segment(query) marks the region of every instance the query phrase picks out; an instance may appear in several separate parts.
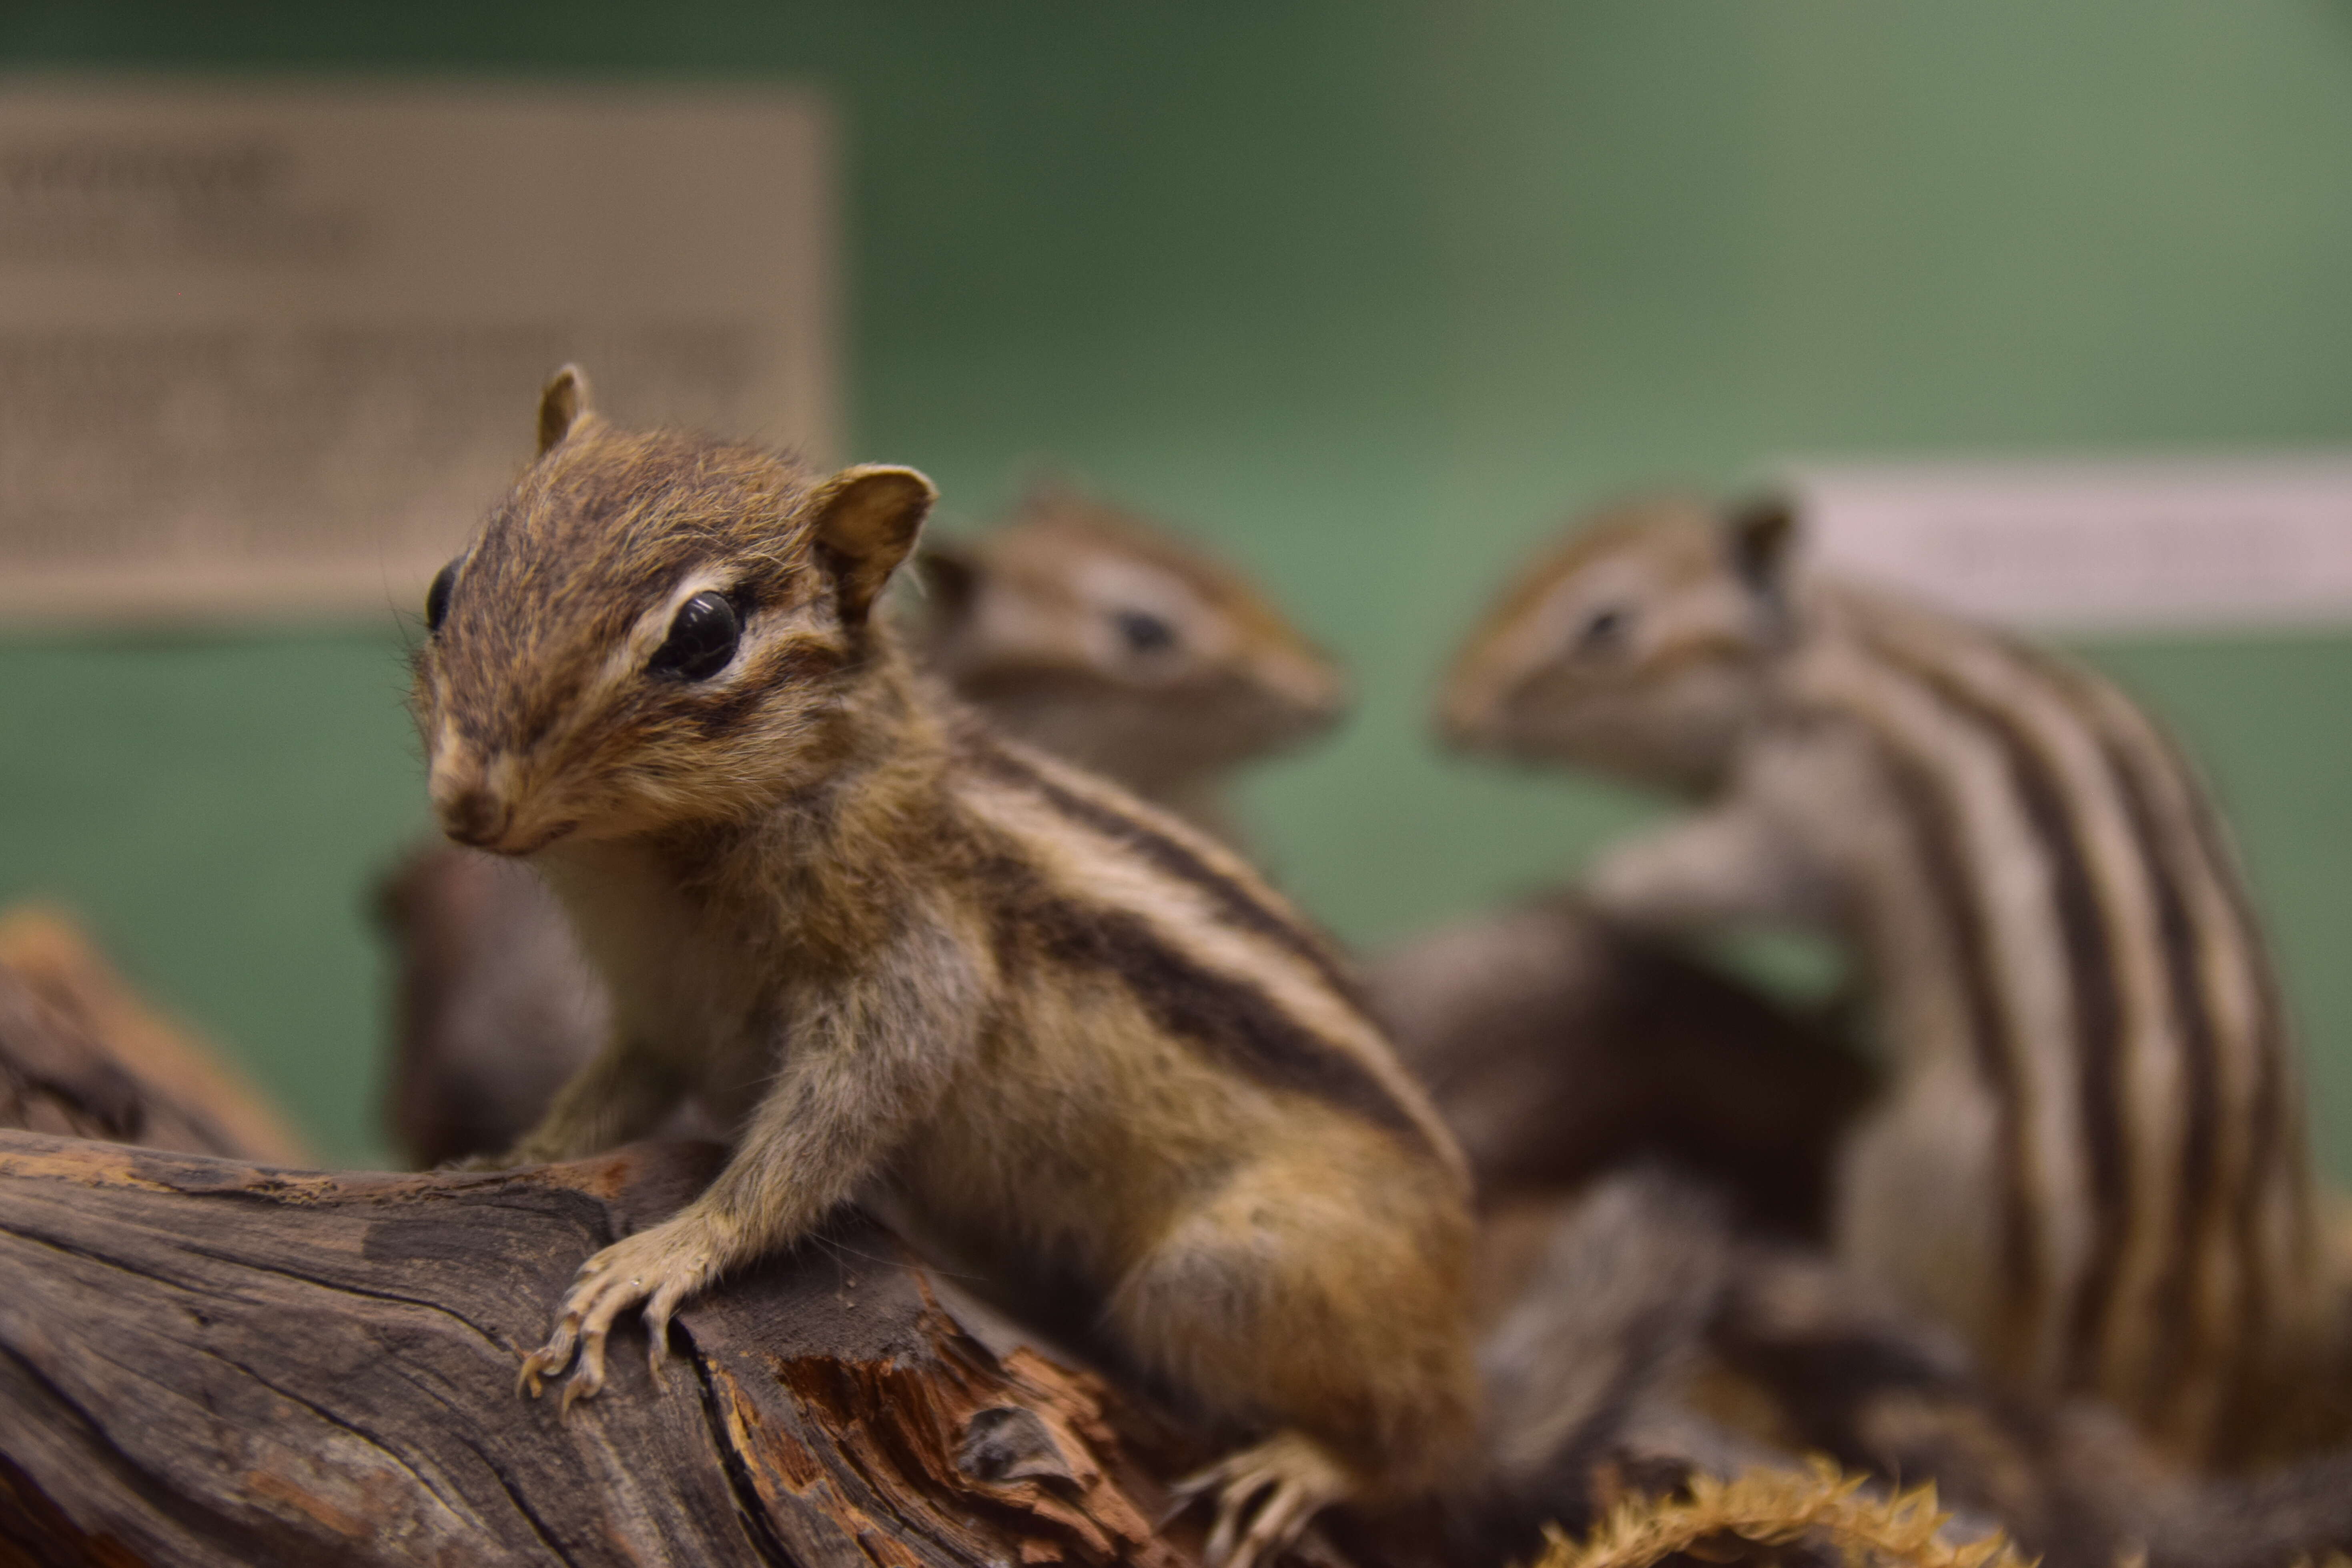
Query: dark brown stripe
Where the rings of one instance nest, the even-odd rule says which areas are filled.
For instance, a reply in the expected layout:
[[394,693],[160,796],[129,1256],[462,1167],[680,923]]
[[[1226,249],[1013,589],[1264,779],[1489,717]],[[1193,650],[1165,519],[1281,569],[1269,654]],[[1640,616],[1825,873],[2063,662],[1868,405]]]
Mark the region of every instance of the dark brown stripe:
[[1864,729],[1895,797],[1920,863],[1920,885],[1935,903],[1952,951],[1951,961],[1959,980],[1973,1057],[1994,1102],[2000,1183],[2001,1294],[2011,1352],[2026,1349],[2025,1327],[2040,1317],[2040,1305],[2048,1289],[2034,1205],[2028,1189],[2018,1045],[1995,978],[1990,918],[1964,850],[1959,805],[1950,796],[1948,781],[1865,723]]
[[993,775],[1031,791],[1063,816],[1143,857],[1160,870],[1208,894],[1222,922],[1272,942],[1307,964],[1323,983],[1360,1015],[1370,1017],[1359,982],[1338,961],[1329,946],[1294,920],[1269,907],[1242,885],[1214,868],[1188,847],[1141,821],[1063,786],[1007,749],[975,723],[960,732],[971,759]]
[[[2263,1253],[2258,1229],[2262,1196],[2273,1182],[2286,1182],[2298,1240],[2314,1237],[2300,1122],[2294,1103],[2290,1026],[2261,926],[2225,829],[2199,775],[2173,738],[2151,720],[2142,747],[2148,754],[2137,769],[2118,763],[2118,774],[2134,780],[2168,774],[2189,810],[2189,843],[2171,834],[2159,840],[2171,851],[2166,864],[2189,876],[2188,857],[2200,858],[2226,902],[2229,931],[2204,930],[2184,896],[2179,948],[2167,921],[2167,963],[2184,968],[2199,1000],[2194,1007],[2179,1004],[2196,1082],[2189,1095],[2183,1221],[2196,1239],[2182,1268],[2193,1286],[2183,1292],[2184,1340],[2220,1355],[2226,1391],[2221,1429],[2261,1425],[2268,1413],[2244,1408],[2244,1399],[2263,1386],[2255,1363],[2264,1355],[2277,1284]],[[2225,1185],[2220,1150],[2221,1070],[2225,1053],[2251,1051],[2252,1080],[2245,1116],[2245,1165],[2234,1187]],[[2215,949],[2238,952],[2249,967],[2256,1007],[2250,1038],[2237,1039],[2211,989],[2204,960]],[[2239,1294],[2232,1318],[2199,1325],[2193,1280],[2199,1263],[2219,1250],[2234,1265]],[[2098,679],[2086,672],[2070,672],[2079,684]],[[2159,1367],[2179,1363],[2171,1355]]]
[[2064,951],[2073,1008],[2080,1112],[2093,1205],[2090,1263],[2068,1310],[2070,1365],[2060,1373],[2070,1380],[2084,1367],[2096,1365],[2096,1350],[2117,1285],[2132,1207],[2121,1075],[2123,1016],[2109,927],[2061,778],[2015,716],[1968,689],[1948,670],[1880,640],[1874,650],[1885,663],[1909,676],[1993,741],[2051,873],[2052,898]]
[[[2195,809],[2202,792],[2159,734],[2152,757],[2101,711],[2105,703],[2128,701],[2103,689],[2101,678],[2041,649],[2017,649],[2046,679],[2063,689],[2099,737],[2106,769],[2118,786],[2131,834],[2152,889],[2169,1007],[2179,1031],[2183,1130],[2179,1152],[2174,1250],[2158,1279],[2155,1295],[2157,1324],[2151,1366],[2161,1373],[2210,1350],[2210,1336],[2221,1325],[2200,1324],[2199,1282],[2202,1261],[2216,1249],[2231,1250],[2221,1186],[2219,1116],[2222,1026],[2204,968],[2205,944],[2186,885],[2196,877],[2198,858],[2211,862],[2211,850],[2192,821],[2189,843],[2162,821],[2155,800],[2167,784]],[[2230,880],[2230,867],[2218,863],[2210,871],[2225,886]]]
[[2219,1092],[2218,1047],[2193,917],[2181,880],[2178,846],[2171,843],[2158,819],[2148,784],[2135,759],[2110,739],[2103,747],[2110,773],[2118,784],[2130,828],[2153,890],[2168,994],[2180,1044],[2182,1131],[2173,1252],[2158,1279],[2156,1296],[2155,1370],[2176,1368],[2198,1352],[2198,1263],[2215,1240],[2219,1149],[2216,1108]]
[[769,649],[758,667],[733,689],[692,709],[692,720],[705,735],[715,739],[743,726],[764,707],[775,690],[783,685],[816,681],[838,673],[850,660],[845,651],[805,637],[791,638]]
[[1202,966],[1163,941],[1131,911],[1076,902],[1052,892],[1029,866],[1009,856],[993,856],[980,867],[981,881],[997,895],[996,944],[1000,964],[1015,973],[1026,958],[1041,955],[1058,965],[1114,977],[1161,1029],[1263,1084],[1337,1105],[1434,1153],[1423,1127],[1378,1078],[1352,1055],[1295,1019],[1255,985]]
[[[2236,1322],[2227,1326],[2233,1406],[2258,1386],[2252,1373],[2267,1348],[2263,1342],[2277,1311],[2275,1286],[2259,1234],[2262,1197],[2279,1180],[2287,1182],[2298,1236],[2311,1235],[2301,1128],[2293,1104],[2289,1064],[2292,1047],[2286,1012],[2260,923],[2227,834],[2195,771],[2171,737],[2158,728],[2155,736],[2166,764],[2184,782],[2196,843],[2228,905],[2237,947],[2248,967],[2254,992],[2255,1015],[2250,1040],[2252,1079],[2248,1097],[2244,1164],[2236,1188],[2217,1196],[2228,1217],[2221,1234],[2235,1249],[2240,1292]],[[2224,1419],[2259,1422],[2263,1413],[2233,1407]]]
[[[2278,984],[2249,894],[2239,877],[2236,858],[2209,797],[2200,790],[2192,793],[2194,826],[2199,844],[2228,902],[2253,984],[2256,1014],[2252,1042],[2253,1079],[2249,1097],[2244,1163],[2238,1190],[2228,1194],[2231,1235],[2239,1251],[2240,1316],[2231,1345],[2233,1393],[2252,1393],[2259,1380],[2252,1375],[2265,1347],[2260,1342],[2277,1310],[2260,1232],[2260,1202],[2285,1161],[2296,1206],[2294,1219],[2299,1230],[2308,1230],[2309,1218],[2302,1210],[2304,1196],[2301,1131],[2288,1105],[2287,1058],[2290,1050],[2285,1013]],[[2164,742],[2175,767],[2185,779],[2195,776],[2167,738]],[[2258,1416],[2261,1413],[2240,1409],[2229,1413],[2240,1421]]]

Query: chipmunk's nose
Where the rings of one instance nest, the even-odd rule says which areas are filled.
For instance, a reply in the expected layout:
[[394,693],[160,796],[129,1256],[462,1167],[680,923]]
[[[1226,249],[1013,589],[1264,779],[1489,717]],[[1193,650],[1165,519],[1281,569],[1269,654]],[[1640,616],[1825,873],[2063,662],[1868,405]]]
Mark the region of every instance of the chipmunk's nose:
[[1443,742],[1456,751],[1479,752],[1491,739],[1503,705],[1503,694],[1493,681],[1476,678],[1465,672],[1456,674],[1443,691],[1437,706],[1436,727]]
[[468,748],[446,744],[434,761],[428,786],[432,805],[446,834],[458,842],[484,848],[496,847],[512,826],[512,804],[490,782],[481,759]]
[[457,841],[478,847],[492,847],[505,837],[512,819],[511,807],[479,786],[465,790],[436,805],[446,833]]
[[1263,662],[1259,674],[1265,684],[1294,708],[1302,722],[1318,727],[1337,721],[1347,709],[1350,698],[1347,681],[1336,666],[1310,648],[1302,646],[1295,650],[1286,648]]

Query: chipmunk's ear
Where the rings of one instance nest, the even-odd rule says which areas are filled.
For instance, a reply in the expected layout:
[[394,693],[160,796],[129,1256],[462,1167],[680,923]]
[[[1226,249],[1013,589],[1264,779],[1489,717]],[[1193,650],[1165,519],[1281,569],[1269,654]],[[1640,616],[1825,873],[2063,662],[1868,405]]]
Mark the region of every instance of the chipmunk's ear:
[[591,410],[588,382],[584,373],[575,364],[567,363],[548,382],[542,391],[538,412],[538,454],[542,456],[562,440]]
[[1783,495],[1764,495],[1731,506],[1725,519],[1726,542],[1732,568],[1743,583],[1759,595],[1777,596],[1784,585],[1797,535],[1797,517],[1793,503]]
[[926,542],[915,559],[915,566],[928,595],[927,613],[933,622],[944,624],[960,620],[969,614],[978,590],[982,569],[976,557],[965,547],[950,542],[934,541]]
[[908,554],[938,493],[927,477],[908,468],[862,464],[838,472],[820,485],[810,500],[814,537],[836,571],[845,617],[862,621],[893,571]]

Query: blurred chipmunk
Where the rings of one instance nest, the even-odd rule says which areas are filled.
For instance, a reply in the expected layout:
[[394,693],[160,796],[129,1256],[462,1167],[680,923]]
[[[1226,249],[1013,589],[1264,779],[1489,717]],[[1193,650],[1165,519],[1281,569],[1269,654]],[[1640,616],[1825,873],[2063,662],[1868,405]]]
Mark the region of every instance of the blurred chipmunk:
[[1009,521],[969,539],[929,545],[917,563],[930,596],[915,637],[919,658],[1004,733],[1117,781],[1142,798],[1231,838],[1223,786],[1235,767],[1291,748],[1329,728],[1343,713],[1348,695],[1342,673],[1247,579],[1196,544],[1059,484],[1034,488]]
[[[1336,666],[1241,574],[1175,534],[1058,486],[1035,489],[1006,521],[971,540],[927,544],[914,563],[929,592],[908,614],[915,653],[1003,731],[1108,775],[1142,797],[1217,832],[1230,821],[1221,789],[1232,771],[1328,730],[1345,710],[1346,682]],[[397,1144],[421,1166],[507,1147],[529,1127],[604,1037],[608,1003],[553,900],[535,875],[497,858],[439,843],[415,851],[386,881],[377,910],[399,956],[387,1113]]]
[[1611,510],[1522,573],[1465,645],[1444,700],[1444,729],[1457,744],[1506,756],[1587,766],[1696,796],[1696,815],[1604,855],[1586,884],[1600,909],[1659,930],[1786,918],[1841,931],[1859,958],[1896,1082],[1849,1144],[1838,1189],[1837,1247],[1848,1266],[1956,1327],[1990,1366],[2037,1397],[2100,1394],[2183,1458],[2232,1460],[2294,1440],[2302,1404],[2320,1431],[2339,1424],[2337,1283],[2322,1256],[2294,1050],[2263,940],[2219,816],[2173,742],[2109,681],[2057,655],[1883,595],[1796,570],[1792,515],[1776,503],[1721,512],[1697,502],[1658,500]]

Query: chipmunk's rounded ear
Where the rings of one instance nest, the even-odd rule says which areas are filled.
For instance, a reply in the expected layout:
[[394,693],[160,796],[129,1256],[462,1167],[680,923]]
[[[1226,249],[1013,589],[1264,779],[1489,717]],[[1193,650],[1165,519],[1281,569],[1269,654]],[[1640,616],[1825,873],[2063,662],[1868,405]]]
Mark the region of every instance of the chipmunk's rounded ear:
[[924,475],[907,467],[860,465],[842,470],[822,483],[810,500],[814,535],[823,552],[831,558],[839,578],[844,615],[862,619],[891,574],[912,549],[922,524],[937,497],[936,489]]
[[1737,503],[1728,510],[1725,521],[1726,540],[1732,567],[1742,582],[1758,593],[1776,595],[1784,583],[1796,540],[1798,521],[1794,503],[1783,495],[1769,494]]
[[588,379],[576,364],[568,363],[562,367],[542,389],[538,414],[538,454],[542,456],[563,439],[582,418],[591,412]]

